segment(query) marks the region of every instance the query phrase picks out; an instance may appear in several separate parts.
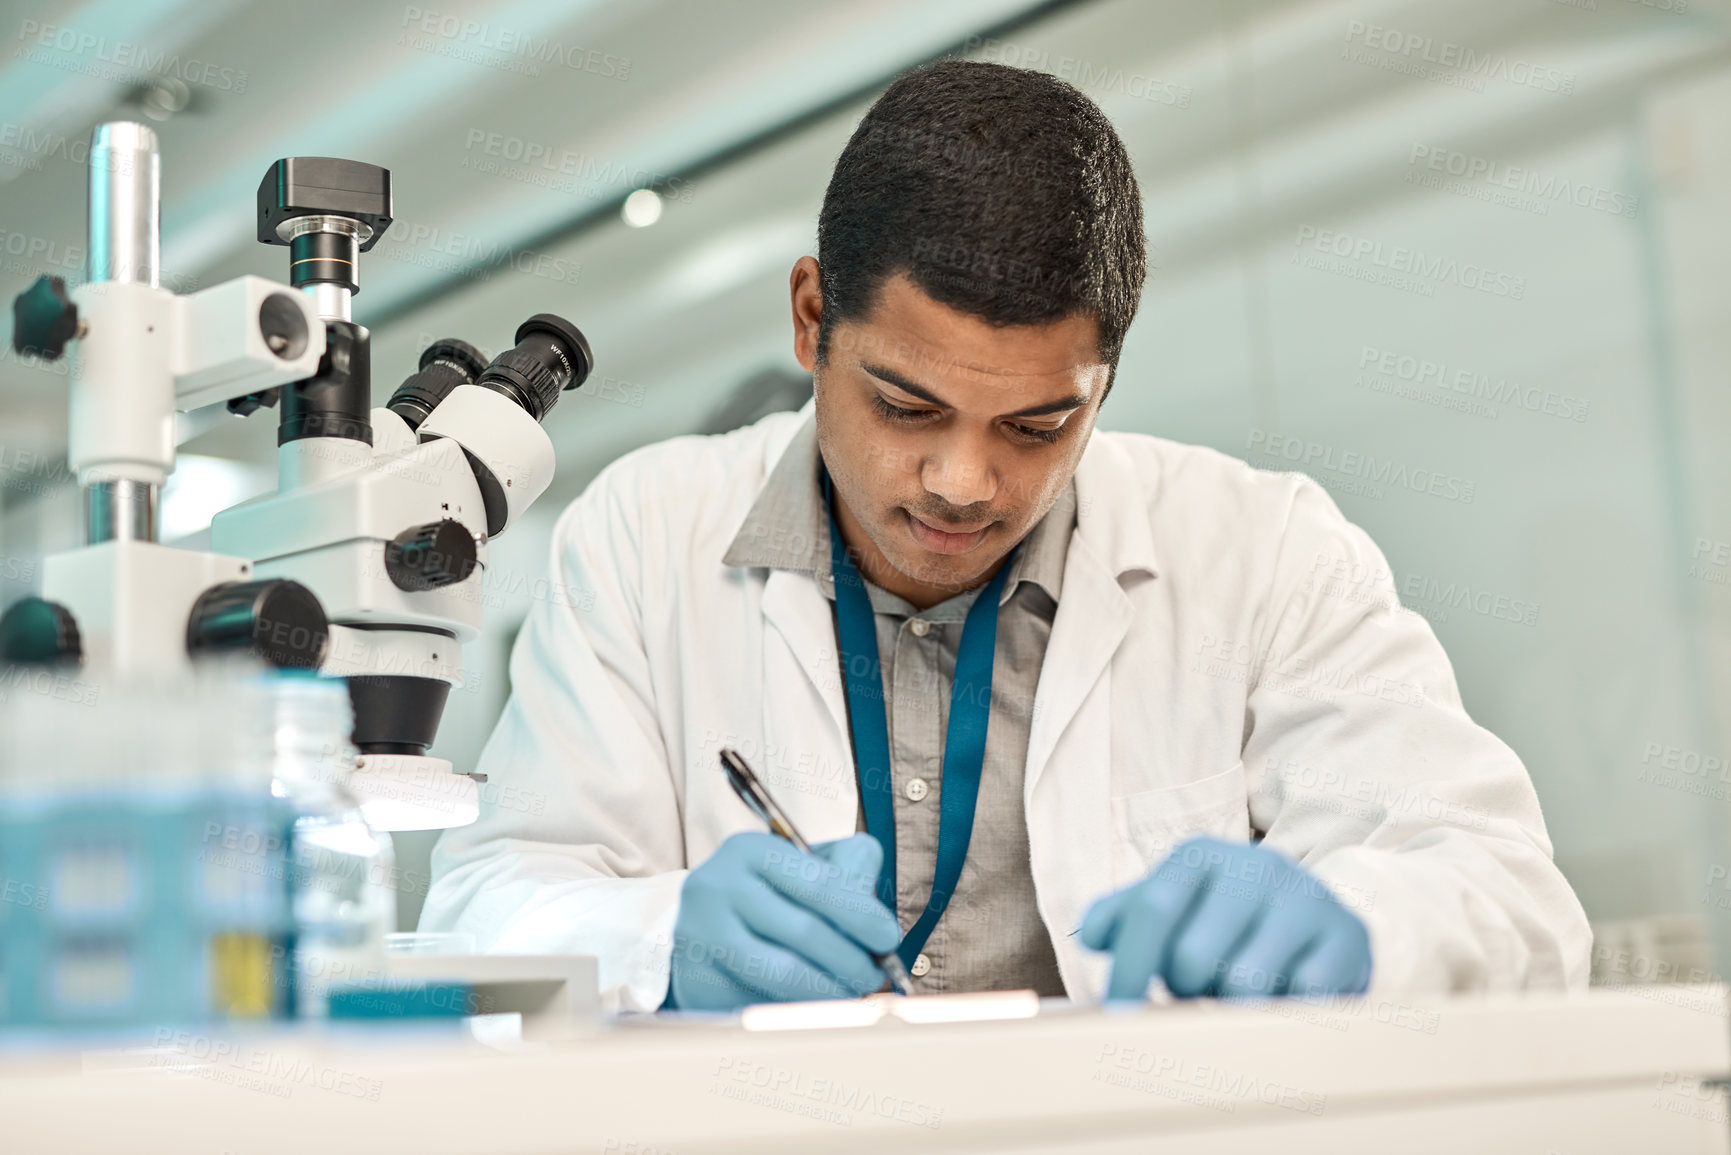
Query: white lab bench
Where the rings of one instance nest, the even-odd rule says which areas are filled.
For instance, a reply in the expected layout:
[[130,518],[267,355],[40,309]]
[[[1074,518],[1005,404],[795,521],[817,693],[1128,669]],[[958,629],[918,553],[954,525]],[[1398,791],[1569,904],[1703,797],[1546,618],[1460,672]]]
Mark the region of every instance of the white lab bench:
[[1117,1011],[1047,1003],[1033,1019],[766,1031],[727,1022],[648,1020],[592,1026],[537,1040],[488,1044],[460,1032],[276,1030],[151,1038],[160,1047],[10,1043],[0,1049],[0,1150],[17,1155],[106,1151],[301,1155],[589,1152],[684,1155],[708,1152],[1187,1152],[1308,1152],[1731,1153],[1725,1081],[1731,1074],[1725,987],[1603,988],[1584,995],[1493,996],[1409,1003],[1385,999],[1182,1005]]

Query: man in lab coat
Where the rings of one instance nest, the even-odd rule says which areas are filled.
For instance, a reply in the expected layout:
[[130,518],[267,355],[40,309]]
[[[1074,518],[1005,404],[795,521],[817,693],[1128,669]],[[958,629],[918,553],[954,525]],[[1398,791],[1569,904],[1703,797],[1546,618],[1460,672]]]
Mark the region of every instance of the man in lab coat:
[[[421,928],[472,931],[485,951],[594,954],[608,1007],[705,1009],[875,991],[895,950],[925,992],[1021,988],[1082,999],[1144,997],[1157,979],[1179,996],[1584,985],[1590,940],[1582,908],[1554,865],[1533,786],[1515,753],[1465,714],[1447,659],[1424,619],[1401,609],[1383,556],[1309,478],[1259,471],[1211,450],[1094,429],[1145,277],[1140,197],[1123,145],[1096,106],[1055,77],[995,65],[949,61],[903,76],[866,115],[839,159],[820,214],[817,258],[800,258],[790,278],[795,354],[815,378],[814,402],[723,436],[677,438],[616,460],[563,515],[553,536],[552,588],[570,593],[536,605],[512,653],[512,696],[480,763],[494,798],[476,824],[443,835]],[[717,754],[736,747],[815,848],[809,855],[772,836],[728,788]]]

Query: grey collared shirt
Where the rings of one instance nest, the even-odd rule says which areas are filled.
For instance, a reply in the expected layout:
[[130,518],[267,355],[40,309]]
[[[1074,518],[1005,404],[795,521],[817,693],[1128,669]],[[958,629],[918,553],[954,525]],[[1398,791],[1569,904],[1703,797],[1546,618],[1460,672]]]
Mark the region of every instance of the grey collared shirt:
[[[918,975],[919,988],[930,993],[1027,988],[1049,997],[1065,994],[1049,933],[1037,909],[1023,802],[1023,786],[1035,692],[1057,606],[1068,545],[1077,517],[1073,482],[1025,538],[1012,563],[1001,594],[995,648],[990,719],[972,836],[956,892],[923,949],[930,970]],[[866,586],[874,612],[891,751],[896,833],[897,915],[905,933],[925,910],[935,875],[942,787],[942,763],[953,675],[965,618],[980,589],[968,590],[923,611],[867,580]],[[809,574],[833,602],[828,516],[820,489],[815,419],[809,417],[786,448],[725,554],[724,565],[786,569]]]

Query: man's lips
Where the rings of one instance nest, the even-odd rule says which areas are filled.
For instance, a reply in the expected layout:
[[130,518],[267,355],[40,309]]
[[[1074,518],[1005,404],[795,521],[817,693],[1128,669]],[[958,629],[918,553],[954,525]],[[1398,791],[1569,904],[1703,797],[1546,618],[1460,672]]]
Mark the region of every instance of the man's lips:
[[910,512],[903,510],[907,517],[911,534],[919,545],[932,552],[946,554],[960,554],[968,551],[978,544],[993,523],[986,523],[979,526],[960,530],[936,526],[924,521]]

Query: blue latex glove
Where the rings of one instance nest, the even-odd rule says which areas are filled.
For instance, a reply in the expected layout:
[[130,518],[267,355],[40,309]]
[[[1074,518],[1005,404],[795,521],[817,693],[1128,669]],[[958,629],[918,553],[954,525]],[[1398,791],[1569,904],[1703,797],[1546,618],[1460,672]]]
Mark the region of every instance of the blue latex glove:
[[685,878],[676,922],[667,1007],[685,1010],[731,1010],[751,1003],[855,997],[880,990],[886,977],[868,952],[883,954],[896,949],[902,935],[894,914],[875,898],[875,889],[883,855],[881,844],[864,834],[815,846],[810,856],[778,836],[753,832],[733,835]]
[[1183,843],[1145,879],[1094,902],[1086,914],[1079,934],[1084,945],[1114,955],[1107,1000],[1141,1000],[1155,975],[1177,996],[1265,997],[1274,995],[1357,994],[1367,989],[1372,965],[1368,933],[1361,919],[1338,900],[1319,879],[1271,848],[1199,836]]

